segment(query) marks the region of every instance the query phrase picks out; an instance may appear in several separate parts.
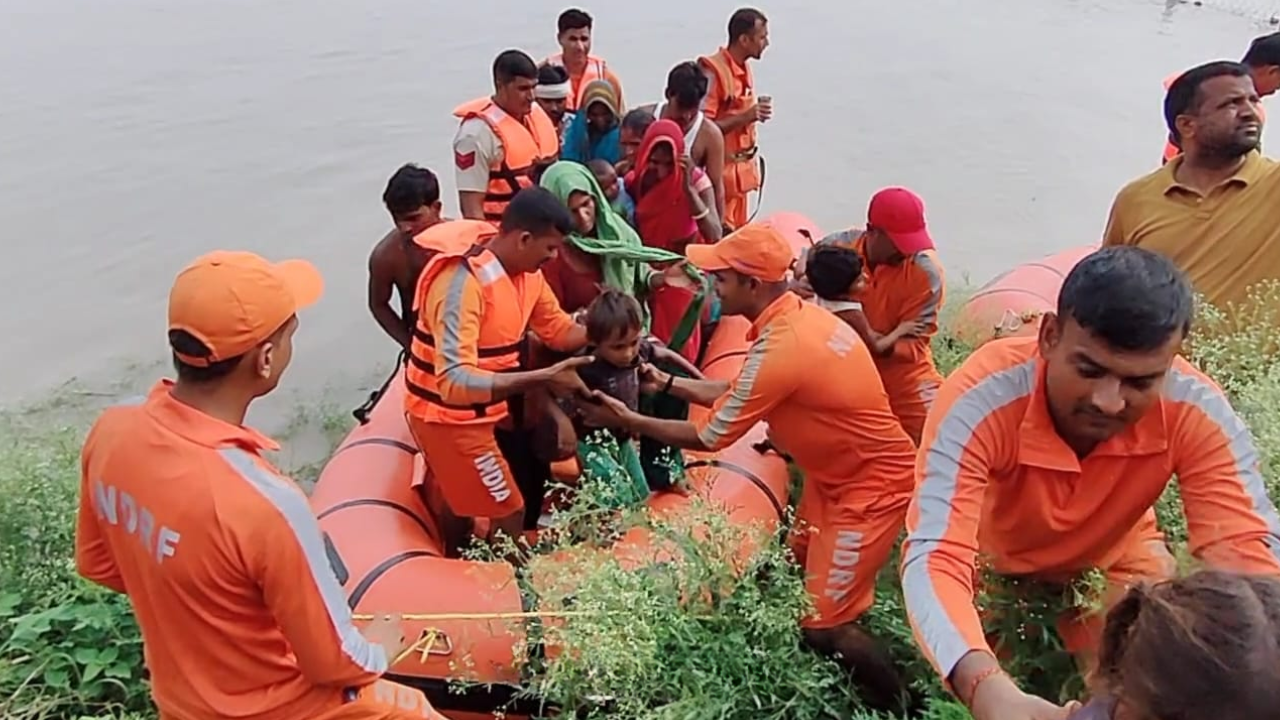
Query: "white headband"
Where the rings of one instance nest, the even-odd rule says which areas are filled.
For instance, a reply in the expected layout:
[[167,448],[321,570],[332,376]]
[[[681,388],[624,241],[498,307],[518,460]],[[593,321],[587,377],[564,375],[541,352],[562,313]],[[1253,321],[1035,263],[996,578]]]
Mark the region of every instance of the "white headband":
[[571,86],[570,82],[566,81],[558,84],[538,84],[535,89],[535,98],[556,100],[561,99],[567,99],[571,91]]

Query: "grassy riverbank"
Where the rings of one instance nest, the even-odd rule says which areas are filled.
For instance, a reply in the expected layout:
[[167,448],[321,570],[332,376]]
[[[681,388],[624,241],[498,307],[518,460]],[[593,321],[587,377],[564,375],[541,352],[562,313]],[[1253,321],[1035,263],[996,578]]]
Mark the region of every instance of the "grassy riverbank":
[[[806,608],[801,580],[782,547],[768,546],[748,561],[745,575],[741,559],[729,556],[727,538],[740,531],[706,516],[716,532],[700,540],[676,525],[655,526],[655,531],[681,544],[685,562],[637,573],[595,562],[577,567],[572,599],[575,608],[599,611],[566,625],[557,639],[568,650],[534,675],[530,688],[568,705],[590,705],[589,699],[608,694],[619,716],[660,720],[709,717],[733,719],[867,717],[834,666],[800,649],[794,621]],[[67,386],[43,406],[0,415],[0,643],[0,718],[150,717],[137,632],[126,601],[79,581],[71,561],[82,434],[105,399],[121,388],[91,393]],[[1280,290],[1259,299],[1267,311],[1232,316],[1203,312],[1189,355],[1226,389],[1256,435],[1272,496],[1280,493],[1280,360]],[[1092,584],[1088,576],[1068,591],[1029,593],[1020,587],[1017,626],[1005,628],[1012,640],[1010,668],[1031,687],[1050,695],[1078,689],[1080,682],[1059,647],[1051,619],[1062,606],[1090,603]],[[866,622],[893,646],[933,720],[967,717],[965,711],[947,700],[911,644],[896,579],[891,571],[882,578],[881,600]],[[319,398],[301,407],[283,434],[312,444],[336,442],[349,426],[347,404]],[[1160,516],[1174,543],[1182,544],[1186,532],[1175,492],[1162,499]],[[947,371],[969,352],[952,338],[937,339],[938,362]],[[291,453],[281,460],[312,479],[319,467],[314,458]],[[1013,601],[999,584],[989,587],[983,603],[996,609]],[[551,593],[545,599],[549,606],[566,600]]]

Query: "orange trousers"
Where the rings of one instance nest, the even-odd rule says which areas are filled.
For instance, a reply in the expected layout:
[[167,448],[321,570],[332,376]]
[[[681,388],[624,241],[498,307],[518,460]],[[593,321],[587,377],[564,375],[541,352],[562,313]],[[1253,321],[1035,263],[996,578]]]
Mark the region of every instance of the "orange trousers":
[[806,478],[791,539],[793,552],[805,572],[807,590],[814,602],[814,613],[802,621],[803,628],[828,629],[851,623],[873,606],[877,574],[890,558],[903,530],[910,496],[889,494],[875,490],[843,493],[840,502],[832,502],[820,491],[812,478]]
[[[409,428],[433,477],[433,485],[428,494],[441,496],[451,512],[458,517],[504,519],[523,510],[524,500],[510,467],[496,440],[493,424],[471,424],[465,425],[428,423],[408,414]],[[420,485],[424,478],[414,478],[413,485]]]

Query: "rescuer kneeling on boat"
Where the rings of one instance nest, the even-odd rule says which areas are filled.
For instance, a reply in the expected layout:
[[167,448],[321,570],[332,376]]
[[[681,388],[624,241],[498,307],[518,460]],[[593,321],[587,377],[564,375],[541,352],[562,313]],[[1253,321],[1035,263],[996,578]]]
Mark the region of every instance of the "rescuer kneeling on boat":
[[[523,371],[520,367],[521,348],[527,332],[532,331],[544,345],[559,352],[575,352],[587,344],[586,329],[563,310],[539,269],[556,255],[575,224],[568,210],[556,196],[538,186],[520,191],[504,210],[500,229],[475,237],[475,244],[463,252],[442,252],[430,260],[420,280],[418,319],[406,372],[406,410],[411,430],[424,456],[430,477],[424,490],[425,500],[443,527],[446,555],[456,556],[477,517],[490,520],[488,536],[518,537],[524,523],[524,497],[500,445],[510,448],[520,430],[511,420],[507,401],[513,396],[544,388],[559,396],[588,393],[575,368],[591,363],[593,357],[573,357],[547,368]],[[474,232],[475,223],[466,223],[459,232]]]
[[330,567],[320,529],[303,492],[260,455],[280,446],[243,424],[250,402],[274,390],[290,362],[298,310],[318,300],[324,283],[314,267],[300,259],[273,264],[249,252],[216,252],[199,258],[179,274],[169,295],[168,334],[178,379],[158,382],[143,401],[106,410],[85,439],[75,558],[78,572],[89,580],[128,595],[142,633],[153,697],[162,717],[209,720],[217,718],[359,720],[435,717],[420,692],[378,680],[405,645],[398,617],[384,616],[360,632],[353,624],[343,593]]
[[873,604],[876,574],[889,558],[901,532],[912,489],[914,446],[894,415],[868,349],[851,328],[825,309],[806,302],[788,290],[788,272],[793,261],[792,249],[774,228],[751,223],[714,245],[689,245],[688,261],[714,276],[724,315],[742,315],[752,321],[751,345],[740,376],[732,383],[674,377],[646,365],[644,389],[668,393],[715,409],[702,424],[642,416],[602,393],[593,394],[597,404],[582,403],[589,423],[618,427],[684,448],[716,452],[734,443],[760,421],[769,421],[771,440],[806,472],[806,482],[800,503],[796,550],[806,569],[808,589],[817,612],[803,621],[805,638],[814,648],[837,656],[867,688],[869,699],[886,706],[899,702],[901,683],[885,651],[853,622]]
[[[1178,355],[1193,318],[1192,290],[1186,278],[1166,257],[1138,248],[1106,248],[1084,258],[1066,277],[1054,312],[1043,317],[1038,338],[1006,338],[985,343],[944,381],[925,426],[902,564],[902,580],[908,614],[922,650],[977,720],[1047,720],[1066,717],[1067,709],[1025,692],[1002,669],[988,642],[975,600],[975,567],[979,554],[995,573],[1064,585],[1095,568],[1106,575],[1112,600],[1136,582],[1171,576],[1176,566],[1159,530],[1153,507],[1174,475],[1177,480],[1194,557],[1219,568],[1269,575],[1280,574],[1280,519],[1266,493],[1257,450],[1246,426],[1215,383]],[[1072,612],[1058,622],[1064,644],[1086,667],[1092,664],[1102,618]]]

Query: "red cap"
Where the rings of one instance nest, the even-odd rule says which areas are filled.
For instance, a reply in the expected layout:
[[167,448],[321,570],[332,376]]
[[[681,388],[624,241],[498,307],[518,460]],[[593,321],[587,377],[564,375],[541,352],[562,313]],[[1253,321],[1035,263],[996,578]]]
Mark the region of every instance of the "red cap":
[[685,249],[689,262],[700,269],[710,272],[729,269],[766,282],[778,282],[786,279],[794,260],[793,250],[776,228],[759,223],[744,225],[715,244],[703,245],[690,245]]
[[206,357],[178,356],[184,363],[201,367],[242,355],[271,336],[300,309],[316,302],[323,292],[323,280],[317,269],[309,262],[293,259],[274,264],[251,252],[216,251],[196,259],[176,277],[169,296],[168,323],[169,330],[182,330],[194,336],[212,352]]
[[924,205],[922,199],[910,190],[900,187],[889,187],[878,191],[872,198],[869,205],[867,225],[885,232],[899,251],[906,256],[934,248],[934,243],[927,229],[924,214]]

